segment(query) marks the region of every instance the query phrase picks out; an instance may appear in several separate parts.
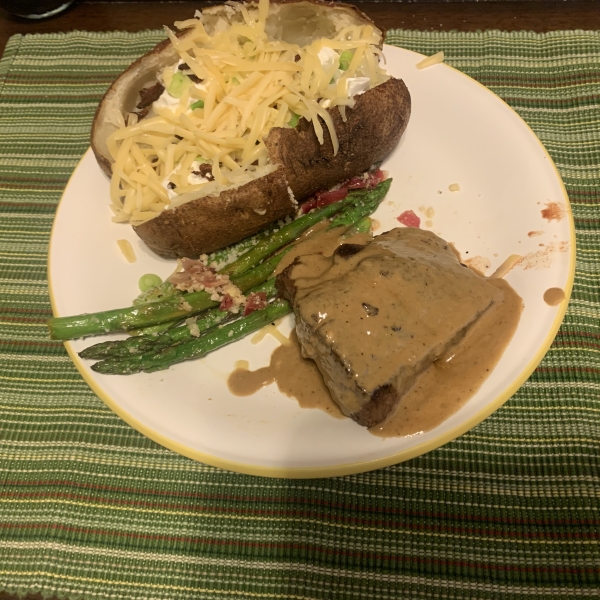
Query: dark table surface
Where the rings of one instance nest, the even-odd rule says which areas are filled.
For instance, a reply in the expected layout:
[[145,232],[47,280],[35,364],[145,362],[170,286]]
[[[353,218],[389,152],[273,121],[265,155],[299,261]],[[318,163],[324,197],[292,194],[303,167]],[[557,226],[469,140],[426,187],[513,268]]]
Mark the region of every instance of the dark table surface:
[[[448,30],[471,31],[487,29],[547,31],[565,29],[600,29],[600,3],[593,0],[531,0],[519,1],[491,0],[487,1],[443,2],[429,1],[405,2],[354,2],[380,26],[387,29],[398,28],[421,30]],[[209,3],[184,1],[133,1],[117,2],[86,0],[79,0],[65,12],[53,18],[36,22],[10,16],[0,9],[0,47],[2,51],[8,38],[15,33],[45,33],[75,30],[104,31],[118,30],[137,31],[149,28],[159,28],[187,15],[192,15],[194,10]]]
[[[381,27],[386,29],[399,28],[427,31],[442,31],[446,30],[471,31],[488,29],[511,30],[528,30],[539,32],[568,29],[600,30],[600,3],[595,0],[503,0],[452,2],[427,1],[413,2],[354,2]],[[123,30],[134,32],[146,29],[156,29],[193,13],[197,9],[210,3],[183,1],[134,1],[117,2],[86,0],[79,0],[61,15],[42,21],[30,21],[10,16],[0,8],[0,53],[3,49],[9,37],[17,33],[47,33],[77,30],[100,31]],[[0,592],[0,600],[17,600],[17,596]],[[42,600],[42,595],[27,595],[24,600]],[[58,600],[53,597],[45,600]]]

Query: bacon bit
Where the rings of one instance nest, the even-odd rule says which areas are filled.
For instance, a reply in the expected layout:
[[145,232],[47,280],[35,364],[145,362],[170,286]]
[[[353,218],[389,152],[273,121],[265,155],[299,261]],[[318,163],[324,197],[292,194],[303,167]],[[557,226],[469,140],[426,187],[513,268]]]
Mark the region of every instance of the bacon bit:
[[267,303],[267,296],[266,292],[251,292],[247,297],[246,303],[244,311],[243,316],[246,316],[257,310],[261,310],[266,307]]
[[213,181],[214,177],[212,173],[212,164],[207,163],[203,163],[199,165],[199,166],[197,171],[193,171],[194,174],[201,176],[205,178],[209,181]]
[[220,287],[224,287],[230,284],[229,277],[224,275],[217,274],[214,269],[205,265],[203,262],[186,258],[182,258],[182,270],[170,276],[167,280],[178,288],[177,289],[184,291],[200,291],[204,289],[215,289]]
[[397,219],[400,223],[408,227],[412,227],[419,228],[421,221],[419,217],[411,210],[407,210],[400,214]]
[[225,294],[220,304],[219,308],[220,310],[225,311],[231,308],[233,304],[233,299],[227,294]]
[[384,181],[388,178],[388,172],[378,169],[372,172],[369,172],[370,176],[370,182],[369,187],[375,187]]
[[139,91],[140,101],[136,106],[136,108],[141,109],[147,108],[161,96],[165,89],[163,85],[159,81],[153,85],[142,89]]
[[[134,112],[133,114],[136,114],[138,118],[138,122],[144,119],[147,115],[149,111],[149,108],[143,108],[139,110]],[[128,118],[129,120],[129,115]]]
[[168,278],[169,282],[175,285],[177,289],[187,292],[206,291],[212,301],[220,303],[221,310],[227,310],[232,313],[237,314],[244,303],[245,299],[239,288],[233,284],[227,275],[217,273],[214,268],[207,266],[203,260],[194,260],[185,258],[181,260],[182,270],[175,273]]

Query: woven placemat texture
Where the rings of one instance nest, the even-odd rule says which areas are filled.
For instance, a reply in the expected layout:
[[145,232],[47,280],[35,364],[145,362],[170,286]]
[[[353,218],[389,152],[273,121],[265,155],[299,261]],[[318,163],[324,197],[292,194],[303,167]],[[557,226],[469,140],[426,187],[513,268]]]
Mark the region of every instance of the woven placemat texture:
[[159,39],[160,32],[15,36],[9,40],[0,68],[0,590],[16,593],[37,592],[72,599],[290,598],[297,599],[555,599],[600,597],[599,506],[600,422],[600,34],[592,32],[516,33],[489,32],[470,34],[391,31],[388,42],[429,54],[444,49],[448,62],[491,88],[517,110],[547,146],[564,179],[575,214],[578,250],[576,283],[566,319],[549,353],[527,383],[504,407],[460,439],[417,459],[372,473],[322,480],[271,480],[231,473],[190,461],[153,443],[121,421],[87,388],[60,343],[49,341],[45,321],[50,315],[46,269],[48,241],[56,207],[70,174],[87,147],[89,128],[98,99],[116,74]]

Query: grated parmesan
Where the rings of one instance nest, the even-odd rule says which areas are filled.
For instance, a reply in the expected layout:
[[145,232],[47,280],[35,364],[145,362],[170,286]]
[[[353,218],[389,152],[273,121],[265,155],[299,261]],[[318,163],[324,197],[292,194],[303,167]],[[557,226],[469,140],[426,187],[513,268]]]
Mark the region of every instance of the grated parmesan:
[[191,317],[187,319],[186,318],[185,323],[189,330],[191,335],[194,337],[199,337],[200,335],[200,330],[198,325],[197,324],[197,317]]

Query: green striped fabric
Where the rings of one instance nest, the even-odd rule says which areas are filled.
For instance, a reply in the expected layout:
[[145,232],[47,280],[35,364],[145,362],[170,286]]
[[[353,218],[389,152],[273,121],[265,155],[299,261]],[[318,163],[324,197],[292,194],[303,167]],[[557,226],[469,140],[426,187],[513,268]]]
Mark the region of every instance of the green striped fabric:
[[426,33],[391,31],[388,41],[429,55],[443,48],[449,62],[491,88],[519,112],[545,143],[565,180],[576,220],[578,255],[574,293],[564,324],[546,358],[522,389],[501,409],[466,435],[425,456],[375,472],[324,480],[273,480],[241,475],[198,464],[156,445],[126,425],[97,399],[75,370],[61,344],[49,341],[44,321],[50,314],[46,270],[47,245],[54,212],[66,182],[88,144],[88,132],[97,101],[115,74],[159,39],[159,32],[15,36],[8,42],[0,68],[0,590],[15,593],[37,592],[69,599],[229,599],[233,598],[328,599],[553,599],[600,597],[599,506],[600,424],[600,34],[592,32],[516,33]]

